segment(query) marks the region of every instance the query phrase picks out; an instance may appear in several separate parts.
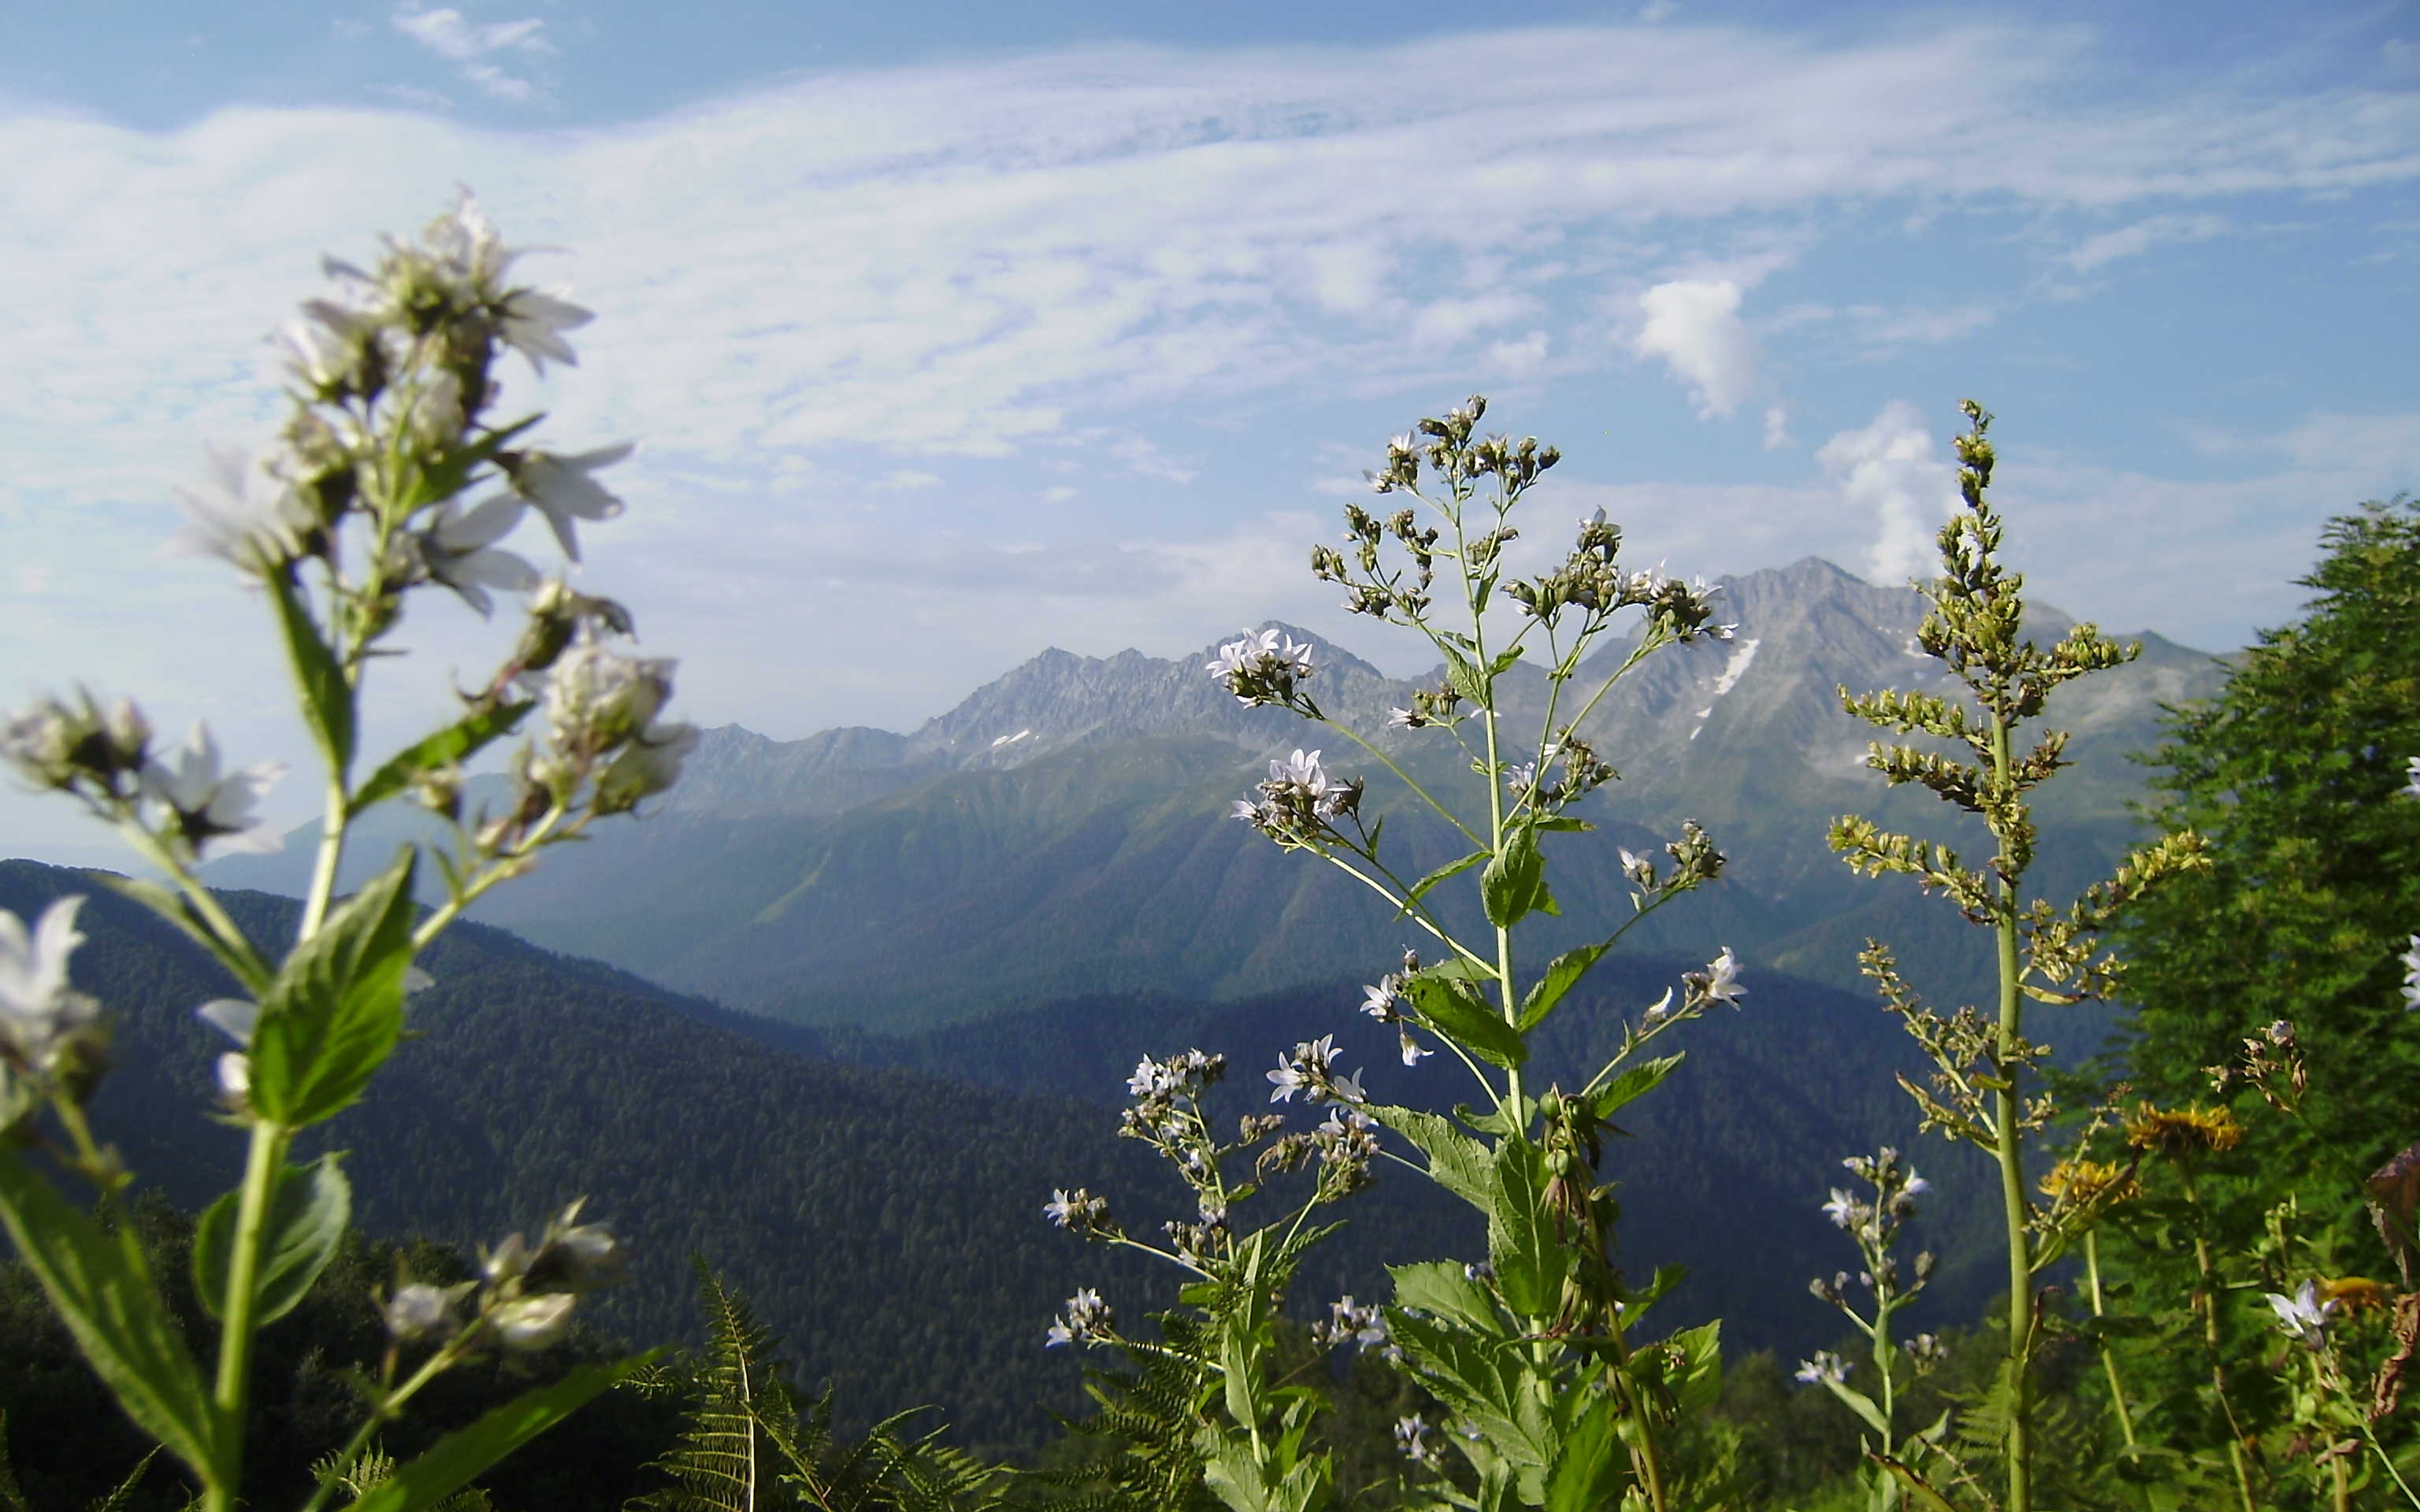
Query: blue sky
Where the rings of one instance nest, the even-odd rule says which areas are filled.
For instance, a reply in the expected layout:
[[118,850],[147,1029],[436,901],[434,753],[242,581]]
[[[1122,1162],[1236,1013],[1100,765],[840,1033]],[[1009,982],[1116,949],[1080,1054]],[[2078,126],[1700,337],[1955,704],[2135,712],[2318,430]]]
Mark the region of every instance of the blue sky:
[[[568,373],[507,374],[506,407],[546,408],[557,448],[639,440],[613,480],[630,511],[594,530],[580,585],[631,604],[651,654],[682,657],[680,710],[790,737],[841,722],[908,728],[1044,647],[1177,655],[1272,614],[1311,625],[1399,671],[1420,658],[1347,621],[1300,564],[1393,431],[1481,390],[1502,425],[1563,447],[1542,519],[1607,507],[1644,560],[1714,577],[1823,555],[1876,580],[1903,580],[1951,498],[1947,442],[1967,393],[1997,410],[2011,552],[2040,595],[2076,614],[2221,651],[2292,615],[2325,517],[2420,482],[2420,393],[2409,352],[2420,301],[2420,9],[2408,5],[1916,7],[1713,3],[665,7],[517,3],[10,8],[0,20],[0,701],[72,684],[136,695],[164,729],[207,713],[237,760],[303,759],[260,609],[207,561],[160,557],[208,441],[263,442],[283,408],[270,335],[318,285],[320,252],[364,260],[473,187],[509,241],[548,246],[519,271],[597,310]],[[379,692],[372,738],[404,739],[445,707],[445,670],[484,671],[506,630],[431,604],[406,639],[422,656]],[[104,856],[67,808],[0,794],[0,854]]]

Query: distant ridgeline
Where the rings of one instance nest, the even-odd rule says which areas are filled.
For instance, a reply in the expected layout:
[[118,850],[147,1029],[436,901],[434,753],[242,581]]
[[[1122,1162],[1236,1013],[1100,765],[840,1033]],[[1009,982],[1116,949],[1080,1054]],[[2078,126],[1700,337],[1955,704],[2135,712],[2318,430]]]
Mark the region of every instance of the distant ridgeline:
[[[472,916],[754,1013],[901,1034],[1026,1003],[1109,993],[1233,1000],[1322,978],[1377,977],[1407,943],[1404,926],[1345,878],[1281,855],[1225,816],[1267,760],[1320,733],[1280,711],[1242,709],[1202,671],[1207,651],[1179,660],[1043,653],[910,735],[847,728],[779,743],[732,725],[707,733],[665,808],[643,824],[608,829],[475,906]],[[1926,793],[1887,793],[1861,762],[1871,730],[1840,712],[1835,687],[1924,687],[1936,669],[1912,643],[1923,602],[1812,560],[1724,582],[1723,613],[1740,624],[1735,641],[1678,649],[1646,662],[1582,727],[1624,776],[1585,804],[1606,835],[1551,838],[1562,918],[1539,927],[1534,949],[1550,951],[1597,936],[1630,910],[1616,847],[1654,848],[1696,817],[1732,859],[1724,881],[1642,926],[1636,947],[1702,960],[1726,944],[1747,963],[1859,991],[1855,953],[1869,934],[1890,940],[1917,987],[1947,1005],[1975,994],[1990,964],[1973,932],[1898,885],[1855,881],[1824,846],[1827,821],[1844,811],[1964,845]],[[2062,897],[2101,875],[2139,834],[2127,808],[2146,778],[2126,757],[2155,743],[2161,705],[2214,692],[2224,673],[2218,660],[2147,636],[2139,663],[2062,691],[2051,707],[2079,769],[2047,790],[2040,891]],[[1312,689],[1329,713],[1370,734],[1414,687],[1322,642]],[[1398,803],[1391,778],[1373,771],[1367,810],[1387,812],[1406,876],[1457,855],[1440,826]],[[299,894],[311,859],[306,828],[274,857],[232,856],[208,869],[215,884]],[[1450,787],[1474,781],[1448,735],[1396,731],[1385,742],[1409,769]],[[399,802],[371,814],[352,857],[365,867],[391,853],[385,840],[427,831],[426,816]],[[1511,708],[1542,697],[1541,676],[1516,681]],[[2034,633],[2062,634],[2067,618],[2043,609]],[[1327,750],[1339,771],[1362,770],[1350,749]],[[1625,651],[1613,645],[1596,658],[1609,671]]]
[[[832,1381],[845,1424],[933,1402],[973,1445],[1032,1446],[1053,1432],[1043,1409],[1078,1406],[1078,1362],[1040,1347],[1049,1316],[1078,1285],[1098,1285],[1129,1317],[1167,1301],[1166,1279],[1047,1227],[1039,1213],[1051,1187],[1090,1185],[1139,1231],[1175,1214],[1176,1189],[1139,1146],[1114,1138],[1109,1109],[1136,1058],[1197,1044],[1230,1056],[1232,1108],[1267,1107],[1263,1072],[1295,1040],[1333,1032],[1375,1097],[1437,1106],[1462,1094],[1451,1066],[1399,1067],[1389,1032],[1360,1016],[1351,982],[1218,1004],[1164,995],[1096,995],[903,1037],[778,1025],[669,993],[612,967],[551,954],[492,928],[455,930],[421,959],[437,982],[411,1000],[414,1031],[365,1103],[334,1121],[368,1232],[473,1246],[537,1222],[576,1195],[628,1242],[634,1278],[601,1300],[597,1321],[643,1344],[694,1336],[690,1254],[704,1252],[786,1340],[807,1383]],[[1797,1351],[1836,1342],[1833,1315],[1804,1289],[1849,1255],[1817,1208],[1846,1153],[1914,1139],[1890,1072],[1912,1067],[1896,1024],[1861,997],[1769,972],[1751,979],[1747,1007],[1684,1030],[1689,1065],[1625,1115],[1604,1172],[1622,1184],[1621,1264],[1692,1268],[1663,1325],[1721,1315],[1731,1346]],[[224,1187],[241,1159],[239,1136],[197,1121],[221,1041],[192,1011],[232,987],[178,937],[85,874],[21,861],[0,863],[0,907],[29,918],[60,892],[87,892],[75,980],[116,1015],[115,1064],[95,1108],[97,1127],[149,1182],[190,1211]],[[1380,1292],[1377,1263],[1480,1253],[1463,1210],[1430,1185],[1382,1180],[1341,1211],[1358,1231],[1308,1266],[1294,1300],[1308,1315],[1342,1291]],[[1959,1239],[1988,1217],[1978,1167],[1934,1144],[1915,1156],[1944,1190],[1924,1226],[1946,1262],[1927,1308],[1941,1322],[1972,1316],[1988,1283],[1989,1246]],[[1590,979],[1601,996],[1565,1011],[1539,1072],[1569,1080],[1617,1035],[1609,1009],[1637,1011],[1686,963],[1633,958]],[[267,941],[291,932],[293,905],[262,894],[225,894],[245,930]]]

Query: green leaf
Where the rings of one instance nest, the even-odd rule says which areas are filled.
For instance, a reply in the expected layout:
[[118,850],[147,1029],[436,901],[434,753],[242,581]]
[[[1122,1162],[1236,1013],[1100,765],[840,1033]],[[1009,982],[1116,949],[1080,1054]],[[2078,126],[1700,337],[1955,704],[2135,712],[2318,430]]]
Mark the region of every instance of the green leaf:
[[404,980],[412,952],[412,884],[417,848],[406,844],[390,869],[332,913],[318,932],[293,950],[264,998],[252,1045],[250,1101],[262,1116],[292,1128],[325,1119],[354,1102],[399,1038],[404,1015]]
[[1404,985],[1407,995],[1430,1026],[1501,1069],[1516,1069],[1527,1059],[1528,1048],[1517,1030],[1492,1011],[1466,982],[1438,980],[1425,972],[1413,976]]
[[1475,663],[1453,648],[1447,646],[1447,674],[1449,686],[1467,702],[1481,709],[1490,708],[1488,683]]
[[323,640],[289,574],[274,571],[266,576],[295,676],[303,697],[302,707],[312,733],[334,771],[340,775],[349,770],[354,753],[356,734],[353,691],[334,654]]
[[1489,859],[1481,880],[1481,900],[1489,922],[1499,928],[1508,928],[1536,907],[1543,888],[1544,858],[1528,825],[1518,826],[1507,837],[1502,850]]
[[1444,980],[1456,980],[1493,984],[1498,980],[1495,969],[1464,957],[1457,956],[1438,964],[1423,968],[1422,975]]
[[610,1387],[652,1362],[658,1350],[617,1363],[579,1366],[552,1384],[534,1390],[489,1412],[468,1427],[445,1436],[423,1455],[399,1468],[393,1476],[351,1504],[348,1512],[415,1512],[433,1505]]
[[1910,1467],[1896,1458],[1879,1454],[1869,1456],[1912,1493],[1912,1505],[1923,1512],[1957,1512],[1955,1505],[1929,1484]]
[[1594,1512],[1610,1505],[1627,1475],[1626,1456],[1615,1452],[1617,1403],[1609,1395],[1594,1398],[1562,1440],[1545,1484],[1544,1512]]
[[1483,1211],[1489,1211],[1500,1194],[1486,1146],[1454,1129],[1448,1119],[1433,1113],[1387,1105],[1371,1105],[1366,1111],[1378,1121],[1407,1138],[1428,1158],[1428,1174],[1434,1181]]
[[1433,1261],[1388,1267],[1395,1285],[1394,1305],[1417,1309],[1454,1321],[1478,1332],[1499,1332],[1501,1326],[1493,1299],[1482,1285],[1470,1277],[1460,1263]]
[[1628,1069],[1588,1097],[1595,1118],[1603,1119],[1658,1085],[1685,1060],[1684,1052],[1653,1059]]
[[1527,647],[1517,644],[1493,657],[1490,668],[1491,675],[1500,675],[1517,662],[1525,653]]
[[1597,828],[1594,825],[1578,817],[1567,814],[1550,814],[1538,817],[1534,822],[1534,827],[1543,831],[1577,832],[1589,832]]
[[1668,1348],[1682,1351],[1683,1363],[1665,1376],[1678,1415],[1685,1421],[1712,1409],[1719,1398],[1722,1387],[1722,1365],[1719,1337],[1720,1319],[1674,1332],[1662,1342]]
[[[350,1190],[338,1164],[342,1154],[330,1152],[304,1167],[279,1170],[264,1229],[256,1295],[256,1321],[264,1324],[285,1315],[300,1303],[333,1257],[350,1221]],[[195,1227],[192,1256],[198,1298],[214,1318],[226,1292],[240,1193],[230,1191],[211,1205]]]
[[1574,985],[1577,983],[1610,947],[1611,941],[1567,949],[1550,961],[1544,975],[1524,998],[1520,1018],[1520,1027],[1526,1030],[1542,1022]]
[[1874,1431],[1887,1438],[1889,1431],[1888,1425],[1878,1406],[1865,1393],[1824,1376],[1823,1382],[1832,1394],[1849,1407]]
[[1526,1138],[1506,1140],[1496,1149],[1493,1165],[1500,1196],[1488,1211],[1490,1257],[1497,1272],[1497,1284],[1507,1304],[1516,1313],[1534,1318],[1553,1316],[1561,1304],[1561,1290],[1573,1258],[1573,1251],[1559,1241],[1544,1207],[1548,1179],[1543,1150]]
[[204,1478],[211,1475],[216,1458],[213,1412],[200,1373],[138,1257],[85,1213],[71,1206],[11,1152],[0,1152],[0,1216],[20,1258],[33,1272],[91,1366],[134,1422]]
[[1398,918],[1409,913],[1412,904],[1439,884],[1488,858],[1490,852],[1477,851],[1432,871],[1414,884],[1407,893],[1404,905],[1397,910]]
[[513,733],[536,702],[526,701],[475,712],[427,736],[389,759],[355,792],[346,811],[349,821],[377,804],[402,793],[418,775],[461,761],[499,738]]
[[1520,1343],[1474,1335],[1435,1317],[1414,1317],[1397,1306],[1386,1309],[1390,1335],[1419,1368],[1419,1383],[1483,1434],[1489,1447],[1516,1469],[1540,1478],[1552,1462],[1559,1440],[1545,1403],[1553,1394],[1544,1389]]

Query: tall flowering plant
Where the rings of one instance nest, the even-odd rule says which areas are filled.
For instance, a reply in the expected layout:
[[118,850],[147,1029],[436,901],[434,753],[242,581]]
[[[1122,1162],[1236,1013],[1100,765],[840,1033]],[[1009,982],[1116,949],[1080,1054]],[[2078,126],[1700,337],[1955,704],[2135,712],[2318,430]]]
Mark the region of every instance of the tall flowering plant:
[[[1559,453],[1530,439],[1481,435],[1483,397],[1393,440],[1372,488],[1406,505],[1385,517],[1348,505],[1343,548],[1313,548],[1313,574],[1346,590],[1349,609],[1424,635],[1444,659],[1444,680],[1392,714],[1390,727],[1454,743],[1481,781],[1463,810],[1410,774],[1385,747],[1334,720],[1319,704],[1312,650],[1271,630],[1226,645],[1209,670],[1243,704],[1281,706],[1353,743],[1466,843],[1465,854],[1420,877],[1404,875],[1364,807],[1365,779],[1333,774],[1320,751],[1294,751],[1233,812],[1272,842],[1333,865],[1382,897],[1428,939],[1366,991],[1362,1011],[1397,1028],[1406,1067],[1440,1052],[1469,1077],[1475,1097],[1450,1117],[1374,1103],[1324,1039],[1295,1046],[1267,1076],[1275,1102],[1302,1094],[1400,1136],[1419,1158],[1387,1153],[1473,1205],[1487,1222],[1487,1257],[1396,1266],[1383,1326],[1394,1359],[1445,1408],[1448,1424],[1406,1420],[1398,1435],[1407,1455],[1431,1470],[1427,1504],[1480,1507],[1639,1504],[1664,1512],[1678,1495],[1666,1440],[1678,1414],[1709,1402],[1720,1384],[1714,1324],[1642,1346],[1632,1336],[1641,1312],[1675,1277],[1634,1288],[1606,1257],[1616,1205],[1595,1173],[1609,1119],[1672,1072],[1682,1057],[1641,1054],[1680,1024],[1744,993],[1729,949],[1626,1025],[1618,1052],[1575,1088],[1537,1085],[1528,1070],[1534,1035],[1637,919],[1717,876],[1723,857],[1693,823],[1657,856],[1622,855],[1634,912],[1602,938],[1539,964],[1516,951],[1516,929],[1533,915],[1559,911],[1547,880],[1545,841],[1591,828],[1572,807],[1617,775],[1578,731],[1617,682],[1648,657],[1674,645],[1730,635],[1714,617],[1713,588],[1621,565],[1621,531],[1598,512],[1582,520],[1563,560],[1531,578],[1508,570],[1514,514]],[[1545,717],[1535,733],[1514,733],[1498,692],[1504,679],[1525,657],[1546,675]],[[1637,636],[1609,673],[1582,672],[1590,651],[1636,609]],[[1461,931],[1435,905],[1446,884],[1473,887],[1485,928]],[[1467,1464],[1448,1475],[1435,1430]]]
[[[81,896],[60,899],[34,924],[0,916],[0,1220],[91,1365],[131,1417],[184,1465],[209,1512],[245,1501],[246,1401],[255,1335],[298,1304],[338,1248],[352,1201],[336,1155],[295,1165],[295,1136],[357,1102],[403,1033],[407,994],[427,980],[411,960],[488,888],[529,868],[538,852],[671,786],[695,731],[662,718],[674,664],[613,650],[633,628],[619,604],[577,593],[501,544],[534,511],[575,562],[577,521],[608,519],[623,506],[593,475],[630,447],[557,454],[528,440],[542,415],[496,423],[494,366],[508,349],[542,364],[576,361],[566,337],[590,312],[506,278],[515,258],[468,193],[411,243],[389,241],[374,270],[326,258],[334,287],[287,331],[292,416],[267,455],[216,453],[211,486],[184,499],[194,523],[181,544],[227,562],[268,603],[322,765],[323,822],[295,941],[280,954],[246,936],[195,873],[210,852],[277,847],[256,805],[284,769],[269,763],[232,771],[206,726],[166,749],[134,703],[46,698],[0,726],[0,753],[23,779],[82,802],[168,880],[108,879],[206,949],[243,993],[197,1009],[233,1042],[217,1063],[221,1117],[249,1134],[241,1180],[201,1216],[193,1246],[195,1291],[217,1324],[215,1368],[205,1370],[170,1318],[131,1225],[111,1221],[133,1178],[87,1121],[86,1105],[105,1065],[106,1016],[69,982]],[[355,1476],[380,1427],[442,1371],[483,1353],[536,1350],[563,1336],[581,1293],[620,1273],[619,1244],[572,1203],[532,1242],[518,1232],[481,1257],[477,1280],[449,1288],[401,1280],[381,1304],[392,1341],[352,1440],[328,1459],[304,1512],[316,1512]],[[526,623],[502,664],[441,728],[361,772],[362,687],[416,595],[434,588],[489,616],[497,591],[527,594]],[[643,1363],[582,1367],[448,1437],[351,1504],[379,1512],[430,1506]],[[453,842],[431,848],[446,898],[425,915],[413,903],[422,849],[411,844],[349,899],[334,892],[350,826],[372,807],[417,801],[447,822]],[[504,810],[463,813],[463,763],[535,716],[541,731],[520,746]],[[71,1201],[28,1151],[44,1153],[97,1194],[90,1211]]]
[[[2008,1512],[2030,1512],[2034,1359],[2042,1327],[2032,1277],[2062,1256],[2097,1213],[2093,1204],[2038,1203],[2025,1177],[2025,1148],[2055,1110],[2037,1080],[2045,1047],[2025,1038],[2023,1008],[2026,999],[2067,1005],[2111,995],[2119,965],[2099,944],[2118,914],[2166,877],[2207,864],[2198,836],[2174,833],[2138,850],[2111,876],[2065,907],[2024,895],[2039,836],[2027,795],[2067,764],[2064,731],[2029,731],[2057,687],[2122,665],[2139,654],[2080,624],[2047,649],[2022,636],[2024,579],[1999,561],[2004,524],[1987,497],[1996,455],[1987,435],[1992,417],[1971,399],[1961,406],[1971,428],[1956,441],[1962,507],[1937,535],[1942,575],[1916,586],[1931,605],[1916,639],[1963,695],[1887,689],[1860,695],[1838,689],[1845,711],[1897,735],[1931,736],[1954,754],[1904,742],[1872,742],[1866,763],[1891,785],[1918,784],[1981,822],[1995,849],[1977,865],[1949,846],[1884,830],[1865,817],[1844,816],[1832,825],[1828,841],[1853,870],[1868,876],[1904,873],[1993,935],[1997,992],[1991,1018],[1969,1007],[1945,1016],[1924,1007],[1885,947],[1869,939],[1861,964],[1936,1069],[1927,1088],[1900,1079],[1922,1113],[1921,1130],[1975,1145],[1993,1158],[1999,1175],[2009,1292],[2001,1392]],[[1937,1497],[1912,1470],[1897,1467],[1901,1479]]]

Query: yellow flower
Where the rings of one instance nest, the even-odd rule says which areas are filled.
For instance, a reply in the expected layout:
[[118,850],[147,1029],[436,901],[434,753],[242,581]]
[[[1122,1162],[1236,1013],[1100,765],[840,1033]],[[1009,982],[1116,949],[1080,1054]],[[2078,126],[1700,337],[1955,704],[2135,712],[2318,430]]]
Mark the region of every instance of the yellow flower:
[[2174,1157],[2195,1153],[2226,1151],[2241,1144],[2243,1131],[2232,1113],[2226,1108],[2161,1110],[2147,1101],[2125,1125],[2129,1144],[2136,1149]]
[[2056,1164],[2040,1179],[2040,1189],[2055,1203],[2078,1207],[2128,1200],[2140,1195],[2139,1184],[2129,1171],[2116,1164],[2069,1158]]
[[2316,1290],[2323,1301],[2332,1302],[2344,1311],[2352,1312],[2372,1309],[2383,1311],[2392,1305],[2394,1295],[2389,1288],[2378,1282],[2358,1275],[2334,1278],[2320,1278]]

